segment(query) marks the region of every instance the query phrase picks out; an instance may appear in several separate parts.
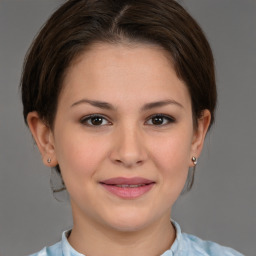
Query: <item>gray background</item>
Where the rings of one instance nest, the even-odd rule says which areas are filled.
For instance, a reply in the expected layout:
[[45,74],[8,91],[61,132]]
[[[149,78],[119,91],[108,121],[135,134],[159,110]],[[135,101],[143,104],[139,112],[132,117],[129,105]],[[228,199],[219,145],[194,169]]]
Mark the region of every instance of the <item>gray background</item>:
[[[204,151],[200,159],[196,175],[196,181],[192,191],[179,199],[174,208],[173,218],[180,223],[184,231],[234,248],[242,252],[246,255],[256,256],[256,170],[255,166],[256,152],[256,77],[256,3],[252,0],[183,0],[182,3],[197,20],[206,33],[212,46],[216,61],[219,100],[216,123],[206,141]],[[0,186],[0,256],[7,256],[25,255],[36,251],[59,240],[62,231],[72,226],[71,210],[67,203],[59,203],[53,198],[49,184],[50,170],[43,166],[40,156],[22,119],[22,109],[18,87],[24,55],[33,38],[43,23],[62,1],[48,0],[5,0],[0,2]]]

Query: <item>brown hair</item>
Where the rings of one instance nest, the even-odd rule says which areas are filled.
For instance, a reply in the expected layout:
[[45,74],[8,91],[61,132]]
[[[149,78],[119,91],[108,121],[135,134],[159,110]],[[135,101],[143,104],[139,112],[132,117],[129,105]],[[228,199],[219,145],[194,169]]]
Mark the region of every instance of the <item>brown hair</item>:
[[193,117],[195,124],[205,108],[211,112],[211,124],[213,123],[217,95],[216,90],[214,66],[214,62],[210,46],[201,29],[194,19],[188,14],[186,10],[173,0],[69,0],[64,4],[51,16],[34,41],[26,57],[21,81],[23,109],[25,121],[29,112],[37,111],[41,119],[52,128],[58,104],[58,100],[66,70],[70,65],[72,60],[95,42],[104,42],[113,44],[122,42],[149,43],[161,46],[169,53],[178,77],[184,81],[190,93],[192,104]]

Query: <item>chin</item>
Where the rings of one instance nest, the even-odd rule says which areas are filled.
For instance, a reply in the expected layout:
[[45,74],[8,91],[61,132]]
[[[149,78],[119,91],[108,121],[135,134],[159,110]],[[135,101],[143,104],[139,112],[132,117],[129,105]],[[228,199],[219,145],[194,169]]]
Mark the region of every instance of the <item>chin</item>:
[[122,232],[135,232],[141,230],[146,226],[147,226],[145,222],[141,222],[137,221],[137,222],[130,220],[132,221],[120,222],[116,222],[112,224],[112,228],[117,231]]
[[118,231],[123,232],[133,232],[138,231],[148,226],[153,221],[148,214],[144,214],[138,211],[131,212],[127,211],[116,214],[111,213],[110,218],[109,220],[106,220],[112,228]]

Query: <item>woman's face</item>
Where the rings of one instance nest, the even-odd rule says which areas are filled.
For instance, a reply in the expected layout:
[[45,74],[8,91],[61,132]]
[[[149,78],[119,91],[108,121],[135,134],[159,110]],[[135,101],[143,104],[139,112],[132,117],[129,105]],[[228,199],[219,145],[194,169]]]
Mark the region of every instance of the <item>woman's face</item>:
[[165,52],[160,47],[145,45],[123,45],[97,44],[78,58],[69,69],[64,80],[63,89],[60,95],[53,131],[51,135],[54,153],[51,157],[57,161],[60,166],[63,178],[70,195],[74,219],[83,219],[119,230],[135,230],[145,227],[158,221],[169,219],[172,206],[178,197],[186,181],[189,166],[193,166],[191,158],[199,155],[204,134],[193,130],[193,125],[190,95],[185,85],[177,76],[172,65]]

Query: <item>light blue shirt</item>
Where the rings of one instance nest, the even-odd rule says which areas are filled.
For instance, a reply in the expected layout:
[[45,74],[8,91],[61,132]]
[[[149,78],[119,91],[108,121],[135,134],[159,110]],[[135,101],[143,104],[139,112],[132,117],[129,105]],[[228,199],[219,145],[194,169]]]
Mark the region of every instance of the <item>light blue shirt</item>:
[[[173,221],[173,223],[176,229],[176,238],[173,244],[170,249],[164,252],[161,256],[242,256],[244,255],[228,247],[225,247],[213,242],[201,240],[201,239],[195,236],[184,233],[181,233],[180,227],[177,223]],[[62,235],[62,240],[59,242],[49,247],[46,247],[39,252],[29,256],[86,256],[83,254],[79,253],[72,248],[67,239],[67,235],[70,231],[65,231]]]

